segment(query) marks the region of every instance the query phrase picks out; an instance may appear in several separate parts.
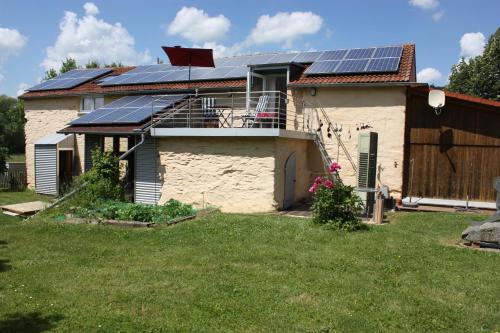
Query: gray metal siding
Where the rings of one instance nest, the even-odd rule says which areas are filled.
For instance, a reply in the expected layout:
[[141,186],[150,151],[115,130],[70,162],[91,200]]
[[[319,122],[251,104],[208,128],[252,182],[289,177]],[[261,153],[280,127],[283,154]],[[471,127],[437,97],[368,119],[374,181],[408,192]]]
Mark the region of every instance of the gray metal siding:
[[144,144],[138,147],[135,152],[135,181],[134,192],[135,202],[140,203],[155,204],[160,198],[160,192],[162,184],[157,171],[156,159],[157,151],[153,139],[147,139]]
[[101,143],[101,139],[99,136],[95,135],[85,135],[85,141],[84,162],[84,170],[85,172],[91,169],[92,167],[92,151],[96,148],[94,147],[99,147]]
[[35,189],[36,193],[54,195],[58,194],[57,162],[57,145],[35,145]]

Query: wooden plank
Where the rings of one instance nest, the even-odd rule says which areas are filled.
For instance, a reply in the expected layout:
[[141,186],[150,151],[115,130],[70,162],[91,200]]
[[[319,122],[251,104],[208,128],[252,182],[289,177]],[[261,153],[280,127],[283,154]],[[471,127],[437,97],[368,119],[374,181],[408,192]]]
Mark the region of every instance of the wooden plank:
[[34,214],[39,211],[45,208],[50,203],[39,201],[32,201],[34,202],[30,202],[14,204],[1,206],[0,207],[3,211],[5,211],[16,214],[25,216]]

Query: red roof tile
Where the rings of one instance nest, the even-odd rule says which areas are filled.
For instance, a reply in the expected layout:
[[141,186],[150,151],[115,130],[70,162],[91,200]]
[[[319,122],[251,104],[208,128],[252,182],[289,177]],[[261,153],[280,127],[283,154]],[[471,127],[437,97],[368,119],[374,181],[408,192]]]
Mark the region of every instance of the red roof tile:
[[403,51],[398,72],[394,73],[357,74],[345,75],[331,75],[313,76],[302,74],[297,80],[290,82],[290,86],[324,85],[347,84],[374,83],[407,82],[416,82],[415,65],[415,44],[407,44],[403,46]]

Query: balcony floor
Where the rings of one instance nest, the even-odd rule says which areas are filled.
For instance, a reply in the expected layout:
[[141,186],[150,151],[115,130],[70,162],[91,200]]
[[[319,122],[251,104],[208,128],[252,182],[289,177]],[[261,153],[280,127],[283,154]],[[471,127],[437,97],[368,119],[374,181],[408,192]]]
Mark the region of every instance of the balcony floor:
[[153,128],[151,131],[151,137],[277,137],[298,139],[313,140],[313,135],[307,132],[286,130],[277,128]]

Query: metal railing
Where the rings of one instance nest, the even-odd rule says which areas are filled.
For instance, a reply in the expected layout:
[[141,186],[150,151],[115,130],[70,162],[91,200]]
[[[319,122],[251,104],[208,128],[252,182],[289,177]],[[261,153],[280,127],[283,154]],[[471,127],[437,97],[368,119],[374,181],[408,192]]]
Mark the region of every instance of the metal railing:
[[160,94],[154,97],[151,114],[151,124],[147,129],[154,128],[275,128],[306,132],[310,129],[306,128],[308,115],[305,114],[301,102],[294,101],[293,97],[279,91],[255,91],[250,93],[242,92],[213,93],[188,95],[174,107],[162,111],[162,99],[166,97]]

